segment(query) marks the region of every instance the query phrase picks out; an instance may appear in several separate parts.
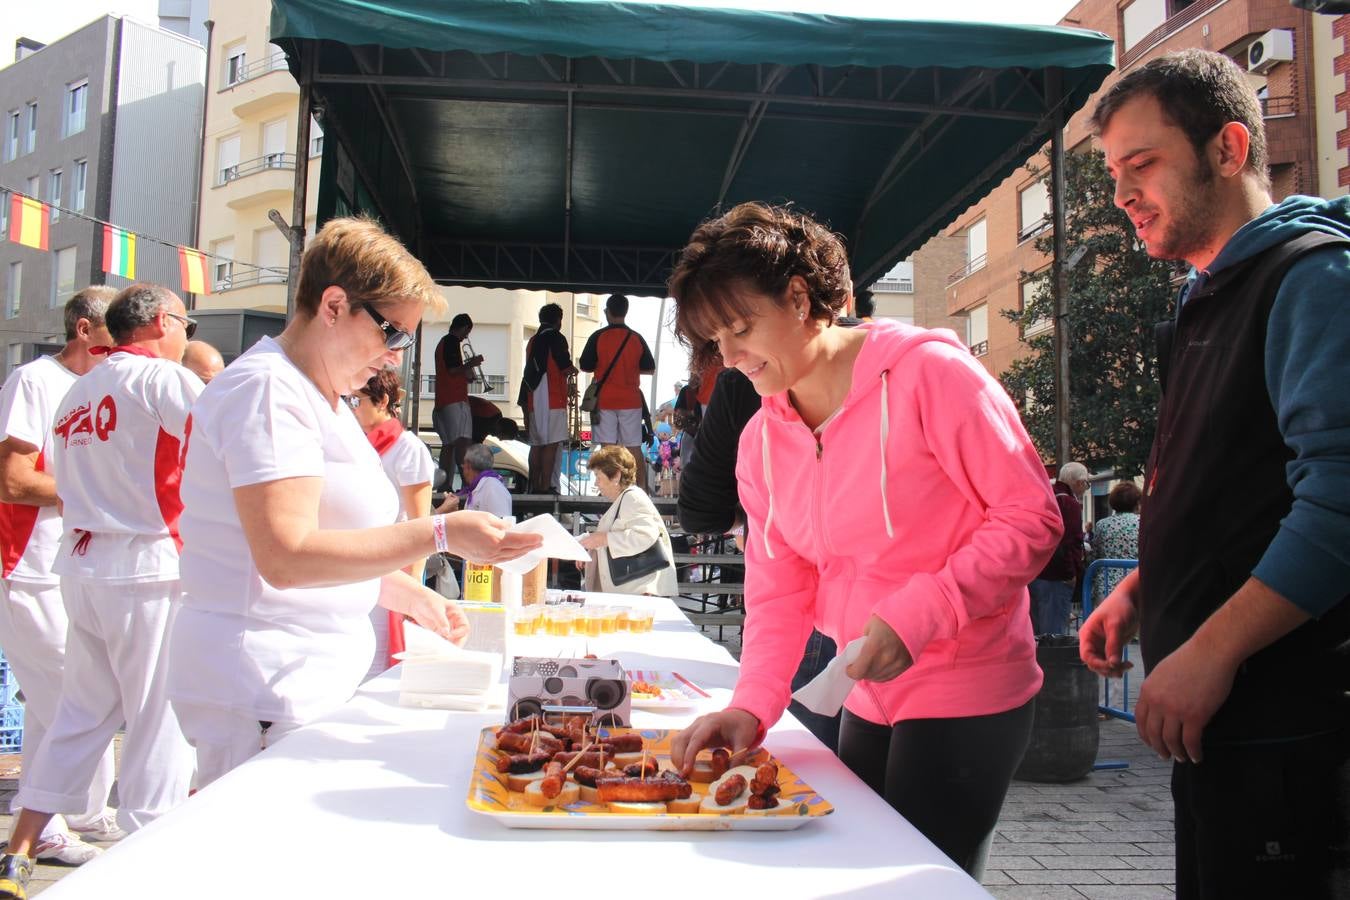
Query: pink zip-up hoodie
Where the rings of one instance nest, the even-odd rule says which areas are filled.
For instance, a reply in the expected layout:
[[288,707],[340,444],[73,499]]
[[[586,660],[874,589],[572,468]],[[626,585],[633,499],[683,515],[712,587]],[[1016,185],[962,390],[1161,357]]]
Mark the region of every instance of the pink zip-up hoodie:
[[741,435],[737,472],[741,501],[747,513],[746,619],[740,675],[731,705],[754,714],[766,730],[778,720],[790,701],[790,683],[813,625],[842,647],[861,635],[872,613],[896,630],[916,662],[892,682],[858,682],[845,703],[850,712],[875,723],[994,714],[1018,707],[1036,694],[1042,682],[1030,620],[1027,585],[1050,558],[1062,531],[1062,521],[1041,461],[1007,394],[951,332],[880,322],[859,326],[868,333],[853,367],[852,385],[840,408],[815,436],[782,393],[767,398]]

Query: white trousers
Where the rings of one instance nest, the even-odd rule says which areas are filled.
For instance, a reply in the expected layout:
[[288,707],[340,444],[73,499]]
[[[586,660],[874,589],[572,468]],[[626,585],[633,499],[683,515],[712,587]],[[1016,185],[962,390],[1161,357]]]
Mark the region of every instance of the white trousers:
[[175,700],[172,705],[187,739],[196,753],[197,765],[195,788],[200,790],[271,745],[283,736],[299,727],[297,723],[263,723],[242,713],[217,707]]
[[[59,585],[0,580],[0,644],[23,693],[25,712],[20,787],[27,785],[36,752],[55,716],[59,702],[66,649],[67,615]],[[100,759],[79,815],[69,816],[69,824],[78,828],[89,824],[104,811],[114,779],[114,756],[111,744]],[[44,830],[43,837],[65,831],[65,822],[56,815]],[[11,812],[17,815],[21,807],[11,802]]]
[[192,752],[184,739],[166,696],[167,655],[164,648],[180,592],[178,580],[118,585],[67,576],[61,586],[69,621],[65,668],[58,710],[34,759],[28,782],[14,798],[20,806],[46,812],[70,813],[83,810],[90,783],[119,726],[127,725],[122,751],[117,822],[127,832],[138,830],[186,798],[195,765]]

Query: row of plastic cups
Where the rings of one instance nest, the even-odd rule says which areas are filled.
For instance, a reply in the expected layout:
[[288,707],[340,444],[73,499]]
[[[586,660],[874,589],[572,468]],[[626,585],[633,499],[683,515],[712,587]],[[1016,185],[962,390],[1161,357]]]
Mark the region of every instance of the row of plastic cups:
[[620,632],[643,633],[652,631],[654,615],[652,611],[621,606],[610,606],[566,604],[544,606],[534,605],[512,609],[512,621],[514,634],[523,636],[543,634],[553,636],[583,635],[593,637]]

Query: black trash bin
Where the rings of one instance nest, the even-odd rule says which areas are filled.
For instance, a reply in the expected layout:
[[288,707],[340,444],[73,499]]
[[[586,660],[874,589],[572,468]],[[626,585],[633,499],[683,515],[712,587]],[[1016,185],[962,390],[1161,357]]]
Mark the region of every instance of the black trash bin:
[[1020,780],[1039,782],[1069,782],[1084,777],[1093,769],[1099,747],[1099,722],[1097,705],[1098,679],[1080,660],[1077,637],[1072,635],[1042,635],[1038,637],[1037,660],[1044,673],[1044,683],[1036,697],[1033,730],[1027,751],[1014,777]]

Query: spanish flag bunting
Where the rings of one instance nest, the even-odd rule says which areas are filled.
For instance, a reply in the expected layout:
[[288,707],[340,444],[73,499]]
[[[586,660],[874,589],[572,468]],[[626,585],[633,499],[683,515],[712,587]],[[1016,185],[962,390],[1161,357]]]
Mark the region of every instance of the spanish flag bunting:
[[130,279],[135,280],[136,235],[112,225],[105,225],[103,247],[103,271]]
[[9,239],[13,242],[44,251],[49,250],[50,207],[40,201],[16,193],[11,195]]
[[203,294],[210,294],[210,283],[207,276],[208,271],[207,260],[204,254],[197,250],[182,246],[178,246],[182,284],[182,288],[186,293]]

